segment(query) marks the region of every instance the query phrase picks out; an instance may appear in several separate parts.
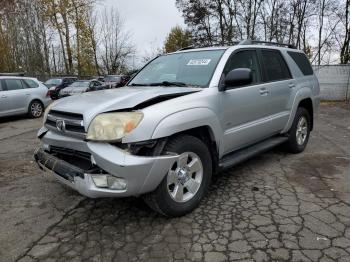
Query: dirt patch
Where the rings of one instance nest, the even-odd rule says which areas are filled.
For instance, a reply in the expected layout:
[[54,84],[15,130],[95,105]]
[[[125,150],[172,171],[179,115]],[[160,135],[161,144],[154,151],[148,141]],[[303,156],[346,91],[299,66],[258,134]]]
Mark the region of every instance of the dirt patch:
[[339,107],[350,111],[350,101],[334,101],[336,102],[330,101],[324,101],[320,103],[322,104],[320,105],[325,106],[329,106],[336,107],[340,108]]
[[301,158],[292,163],[291,168],[293,171],[293,173],[287,174],[288,180],[296,183],[310,190],[311,192],[318,193],[326,192],[327,194],[332,190],[327,182],[338,178],[335,176],[341,173],[343,168],[350,168],[350,160],[342,158],[343,157],[338,155],[332,154],[312,154],[310,155],[305,155]]

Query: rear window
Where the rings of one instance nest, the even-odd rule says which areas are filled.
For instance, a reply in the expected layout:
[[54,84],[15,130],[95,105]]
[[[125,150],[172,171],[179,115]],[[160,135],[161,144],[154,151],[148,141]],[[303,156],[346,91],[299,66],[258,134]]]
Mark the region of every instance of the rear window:
[[289,70],[282,56],[279,51],[271,50],[263,50],[261,51],[263,63],[265,70],[266,75],[265,76],[265,82],[276,81],[288,79],[292,78],[291,77]]
[[304,75],[313,75],[313,70],[310,63],[308,59],[304,53],[294,52],[289,51],[288,53],[291,58],[292,58],[299,68]]
[[23,79],[23,80],[27,86],[27,88],[35,88],[39,87],[39,84],[36,82],[30,79]]
[[20,79],[7,79],[5,80],[6,86],[8,91],[15,90],[23,89],[22,83]]

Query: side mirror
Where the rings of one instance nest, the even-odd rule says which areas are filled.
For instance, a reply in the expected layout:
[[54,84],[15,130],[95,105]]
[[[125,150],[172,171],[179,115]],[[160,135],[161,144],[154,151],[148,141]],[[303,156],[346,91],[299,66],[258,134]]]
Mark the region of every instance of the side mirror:
[[226,75],[224,83],[223,91],[230,88],[234,88],[234,87],[247,85],[252,83],[253,80],[252,73],[251,69],[245,68],[238,68],[231,71]]

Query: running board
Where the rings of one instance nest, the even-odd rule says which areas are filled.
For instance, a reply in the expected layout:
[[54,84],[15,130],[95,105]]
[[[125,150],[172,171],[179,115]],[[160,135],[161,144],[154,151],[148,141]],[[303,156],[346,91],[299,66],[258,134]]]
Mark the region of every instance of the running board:
[[263,141],[248,147],[239,150],[224,156],[219,162],[219,169],[222,170],[232,167],[238,164],[251,158],[256,155],[263,153],[287,141],[289,137],[277,136]]

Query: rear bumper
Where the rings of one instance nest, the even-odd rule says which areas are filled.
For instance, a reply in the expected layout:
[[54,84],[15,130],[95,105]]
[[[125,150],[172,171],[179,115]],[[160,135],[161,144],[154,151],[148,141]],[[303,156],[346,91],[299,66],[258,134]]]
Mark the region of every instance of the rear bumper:
[[[77,191],[83,195],[93,198],[104,197],[117,197],[138,196],[151,191],[155,190],[177,158],[177,155],[170,155],[151,157],[143,157],[131,155],[123,150],[109,144],[100,143],[86,142],[73,138],[65,137],[49,131],[42,137],[43,147],[36,151],[34,157],[41,169],[47,170],[51,170],[56,178],[61,182]],[[97,187],[93,181],[91,171],[81,169],[76,165],[66,162],[49,151],[52,146],[65,148],[85,152],[91,154],[91,164],[96,167],[103,170],[107,174],[115,177],[125,179],[127,186],[125,190],[117,190],[106,188]]]

